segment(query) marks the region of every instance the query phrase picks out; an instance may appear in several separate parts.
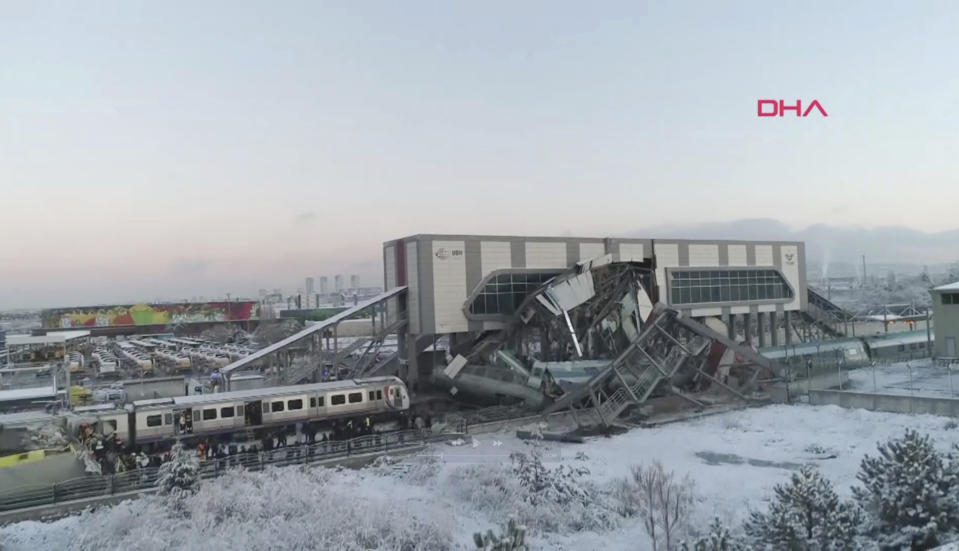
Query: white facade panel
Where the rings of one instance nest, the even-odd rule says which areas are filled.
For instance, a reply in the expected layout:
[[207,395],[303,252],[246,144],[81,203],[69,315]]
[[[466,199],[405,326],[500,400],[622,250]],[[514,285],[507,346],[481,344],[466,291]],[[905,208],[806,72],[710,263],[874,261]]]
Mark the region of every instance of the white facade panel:
[[579,243],[579,260],[589,260],[601,256],[605,254],[605,247],[603,243]]
[[747,249],[745,244],[731,244],[727,246],[728,266],[743,267],[747,265]]
[[[389,290],[398,286],[397,283],[396,260],[396,246],[390,245],[385,248],[385,264],[384,268],[385,272],[385,290]],[[387,316],[391,319],[396,319],[397,311],[396,301],[387,301]]]
[[526,242],[525,246],[526,252],[526,268],[567,268],[566,242]]
[[800,293],[804,291],[800,287],[799,258],[798,247],[794,245],[784,245],[780,247],[781,261],[781,271],[792,287],[795,293],[794,301],[784,304],[784,310],[799,310],[801,306],[801,300]]
[[696,317],[703,316],[722,316],[722,308],[718,307],[713,308],[697,308],[691,310],[691,315]]
[[774,304],[762,304],[758,306],[758,311],[761,312],[775,312],[776,310],[776,305]]
[[418,334],[420,331],[419,292],[418,283],[417,242],[410,242],[406,244],[406,259],[408,304],[408,316],[411,333]]
[[731,314],[745,314],[750,312],[750,306],[733,306],[729,309]]
[[619,243],[619,249],[620,261],[626,262],[627,261],[631,261],[642,262],[644,259],[644,243]]
[[463,311],[463,305],[467,297],[465,242],[461,240],[455,241],[444,241],[436,240],[432,242],[433,266],[434,314],[436,333],[468,332],[468,323]]
[[770,245],[755,245],[755,266],[774,266],[773,255],[773,247]]
[[480,243],[481,255],[481,267],[482,277],[486,277],[490,273],[496,270],[507,269],[512,268],[511,251],[511,245],[509,242],[491,241],[484,241]]
[[688,247],[688,252],[689,266],[694,267],[713,267],[719,265],[719,244],[690,244]]
[[666,290],[665,268],[677,267],[679,264],[679,249],[678,244],[662,244],[654,243],[654,253],[656,257],[656,282],[660,290],[661,296],[665,296]]
[[396,271],[396,250],[395,246],[391,245],[384,248],[385,254],[385,290],[389,290],[397,286]]

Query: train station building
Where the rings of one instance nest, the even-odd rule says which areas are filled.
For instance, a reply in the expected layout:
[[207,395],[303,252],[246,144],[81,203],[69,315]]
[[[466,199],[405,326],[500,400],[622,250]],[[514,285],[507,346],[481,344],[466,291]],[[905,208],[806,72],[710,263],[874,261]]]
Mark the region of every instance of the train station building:
[[[610,238],[542,237],[420,234],[383,243],[385,289],[407,286],[407,314],[412,345],[421,351],[435,335],[448,335],[454,342],[504,328],[512,322],[525,298],[552,278],[589,261],[629,265],[645,273],[640,284],[652,304],[661,303],[699,321],[721,322],[728,337],[760,346],[788,344],[791,338],[790,324],[808,307],[804,242]],[[415,361],[416,353],[408,355]]]

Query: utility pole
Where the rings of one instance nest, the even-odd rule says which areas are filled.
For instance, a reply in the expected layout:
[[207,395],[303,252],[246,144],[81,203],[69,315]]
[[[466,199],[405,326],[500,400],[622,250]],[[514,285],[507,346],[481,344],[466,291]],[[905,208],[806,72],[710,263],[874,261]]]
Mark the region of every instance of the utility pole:
[[863,253],[862,258],[862,271],[863,277],[862,286],[864,287],[866,283],[867,276],[865,255]]

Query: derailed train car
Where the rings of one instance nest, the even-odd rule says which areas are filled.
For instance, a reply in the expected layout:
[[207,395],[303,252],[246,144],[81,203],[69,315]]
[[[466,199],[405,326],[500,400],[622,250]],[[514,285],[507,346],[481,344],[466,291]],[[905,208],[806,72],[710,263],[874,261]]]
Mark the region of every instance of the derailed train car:
[[95,406],[79,409],[71,415],[70,427],[76,433],[84,425],[94,433],[109,436],[113,434],[128,447],[136,447],[176,439],[196,439],[210,436],[291,425],[297,423],[320,423],[368,417],[374,420],[391,419],[410,408],[410,397],[405,384],[397,377],[377,377],[310,384],[236,391],[231,392],[136,401],[122,409],[106,406]]

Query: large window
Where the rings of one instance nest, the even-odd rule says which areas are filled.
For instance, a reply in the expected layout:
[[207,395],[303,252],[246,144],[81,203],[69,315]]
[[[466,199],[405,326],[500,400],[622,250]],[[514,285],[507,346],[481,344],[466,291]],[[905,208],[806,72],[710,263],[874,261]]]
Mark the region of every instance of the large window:
[[959,293],[942,293],[942,305],[959,305]]
[[469,313],[477,315],[512,315],[527,296],[538,289],[546,282],[561,272],[555,271],[548,272],[511,272],[498,274],[487,280],[480,291],[469,305]]
[[669,270],[670,297],[672,305],[709,303],[788,300],[793,298],[793,291],[778,271],[767,269],[739,269],[735,270]]

